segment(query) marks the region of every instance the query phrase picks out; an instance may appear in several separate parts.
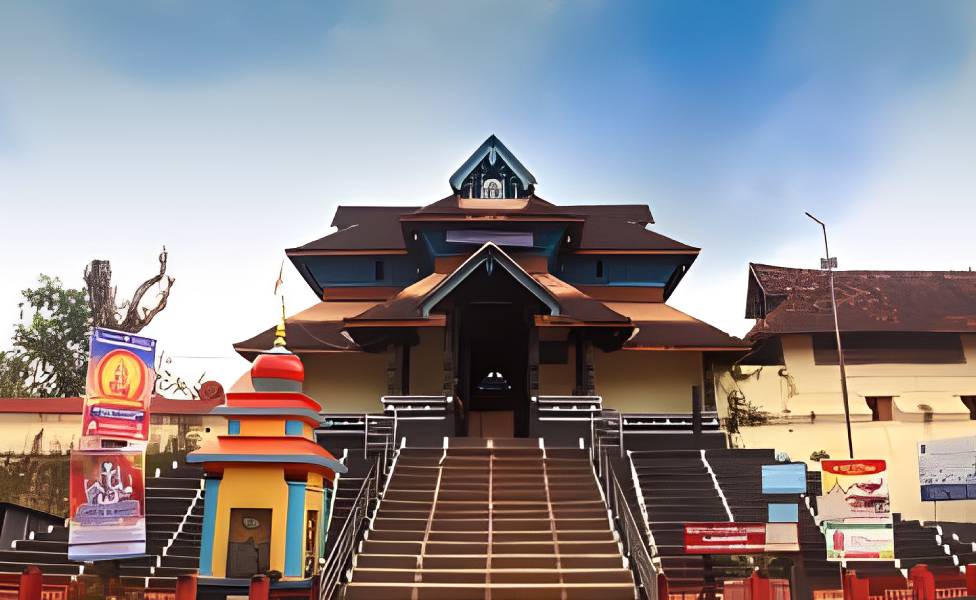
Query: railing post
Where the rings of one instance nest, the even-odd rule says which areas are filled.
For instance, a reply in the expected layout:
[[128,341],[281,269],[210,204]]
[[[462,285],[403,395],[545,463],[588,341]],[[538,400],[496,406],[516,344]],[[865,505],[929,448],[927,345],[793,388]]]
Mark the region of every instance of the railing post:
[[935,583],[934,576],[925,564],[918,564],[910,570],[909,575],[913,588],[913,600],[936,600]]
[[869,600],[869,581],[860,579],[854,571],[846,571],[842,579],[844,600]]
[[43,578],[42,571],[36,566],[32,565],[25,568],[20,576],[19,585],[18,600],[40,600],[42,595],[43,583]]
[[966,565],[966,584],[967,594],[972,595],[976,595],[976,563]]
[[657,594],[659,600],[667,600],[669,597],[669,583],[667,577],[663,573],[659,573],[657,579]]
[[269,600],[270,594],[270,581],[268,577],[259,573],[251,578],[248,596],[249,600]]
[[771,600],[770,587],[770,583],[768,579],[760,576],[757,572],[753,572],[747,581],[747,584],[750,589],[750,598],[753,600]]
[[175,596],[175,600],[196,600],[197,596],[197,574],[189,574],[187,575],[182,575],[177,578]]

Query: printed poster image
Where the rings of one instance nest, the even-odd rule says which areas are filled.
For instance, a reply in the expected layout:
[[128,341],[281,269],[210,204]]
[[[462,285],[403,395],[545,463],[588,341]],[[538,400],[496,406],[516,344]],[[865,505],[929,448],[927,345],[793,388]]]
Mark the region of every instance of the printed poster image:
[[976,499],[976,437],[964,437],[920,442],[918,446],[919,478],[922,501],[961,500]]
[[886,463],[882,460],[825,460],[821,463],[822,495],[817,498],[818,519],[826,537],[828,560],[892,560],[894,556],[893,522],[890,507]]
[[143,452],[119,451],[74,451],[70,456],[70,479],[69,538],[68,556],[70,560],[87,561],[144,555],[146,550],[144,460]]
[[83,419],[82,437],[147,441],[149,424],[149,404],[155,384],[155,340],[126,333],[98,328],[92,332],[86,387],[87,394]]

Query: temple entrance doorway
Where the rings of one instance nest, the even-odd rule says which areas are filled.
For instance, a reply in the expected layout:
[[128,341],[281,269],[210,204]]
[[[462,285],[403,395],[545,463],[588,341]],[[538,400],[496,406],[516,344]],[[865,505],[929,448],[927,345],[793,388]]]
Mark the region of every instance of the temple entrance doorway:
[[459,330],[459,386],[467,411],[467,434],[472,437],[496,438],[525,436],[528,432],[528,354],[530,318],[521,304],[505,302],[472,302],[463,308]]
[[227,555],[226,574],[227,578],[249,578],[255,574],[265,573],[270,567],[270,550],[272,509],[263,509],[231,508]]

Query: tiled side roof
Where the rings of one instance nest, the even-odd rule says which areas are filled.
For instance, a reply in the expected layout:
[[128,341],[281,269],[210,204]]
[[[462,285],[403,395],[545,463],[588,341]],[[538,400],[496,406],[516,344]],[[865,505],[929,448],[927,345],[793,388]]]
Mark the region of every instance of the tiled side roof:
[[[976,332],[976,273],[959,271],[862,271],[834,271],[839,323],[842,330],[850,331],[953,332]],[[750,335],[833,331],[834,327],[827,271],[783,267],[761,264],[751,264],[746,317],[758,319]]]

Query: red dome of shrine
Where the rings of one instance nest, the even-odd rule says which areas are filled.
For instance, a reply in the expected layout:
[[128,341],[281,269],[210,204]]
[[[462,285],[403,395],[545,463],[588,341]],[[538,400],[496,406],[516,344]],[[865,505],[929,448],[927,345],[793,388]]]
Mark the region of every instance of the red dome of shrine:
[[288,380],[302,383],[304,379],[304,366],[298,356],[285,352],[270,352],[257,356],[252,365],[251,380],[268,379]]

